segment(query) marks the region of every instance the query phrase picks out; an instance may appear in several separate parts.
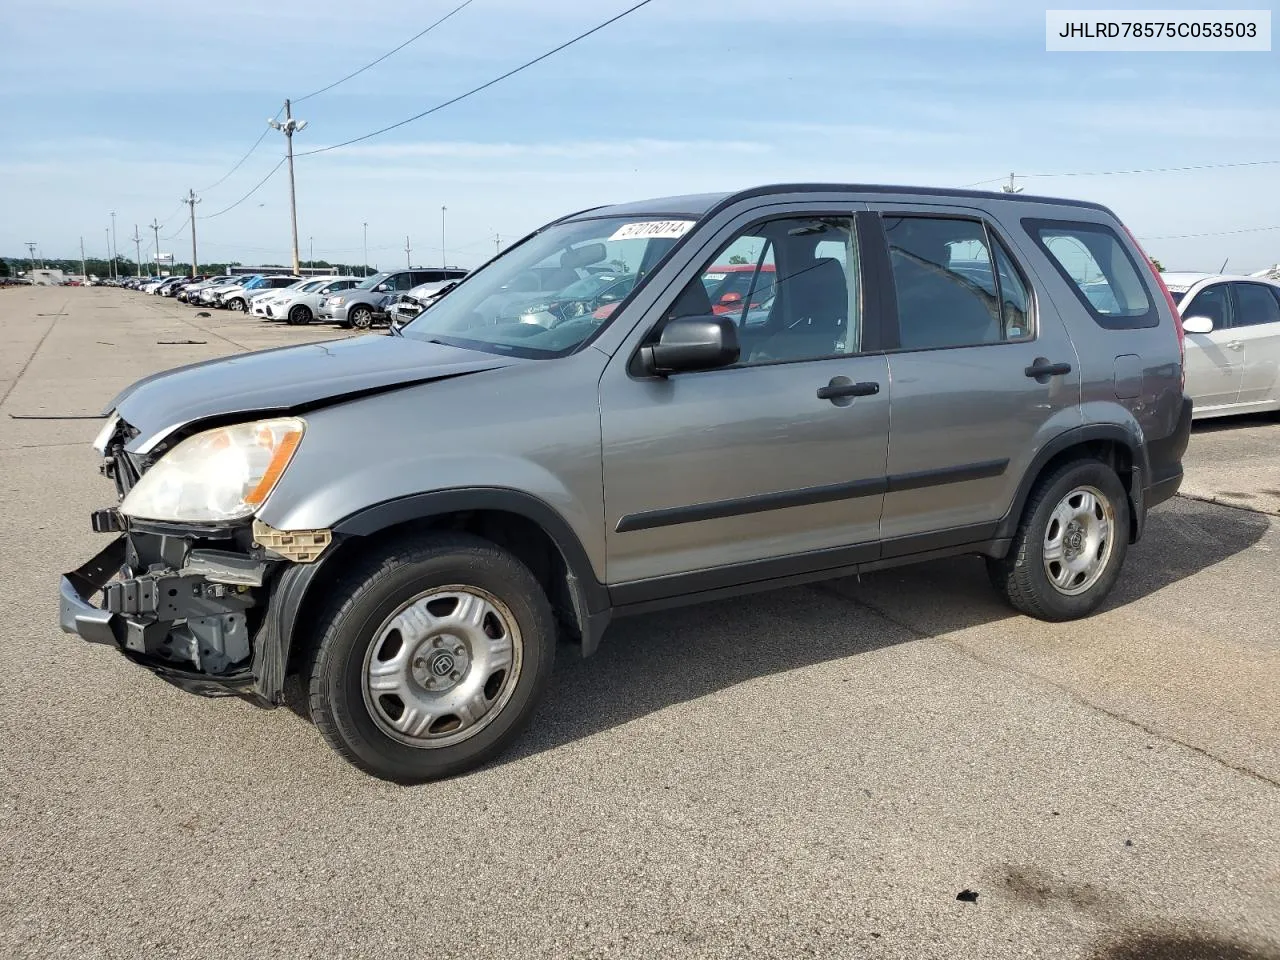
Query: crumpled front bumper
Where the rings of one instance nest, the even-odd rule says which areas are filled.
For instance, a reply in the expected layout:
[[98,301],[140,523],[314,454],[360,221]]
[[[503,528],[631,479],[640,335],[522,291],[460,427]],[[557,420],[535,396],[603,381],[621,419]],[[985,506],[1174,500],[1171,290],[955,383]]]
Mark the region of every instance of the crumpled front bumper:
[[[199,622],[240,633],[238,639],[249,652],[245,611],[257,603],[247,586],[217,582],[236,577],[232,555],[216,551],[191,551],[183,569],[114,580],[127,563],[130,535],[122,534],[85,564],[61,577],[59,588],[59,620],[61,629],[92,643],[114,646],[130,659],[184,690],[206,696],[237,695],[264,707],[275,706],[281,698],[282,662],[272,644],[277,634],[273,631],[261,631],[252,653],[211,673],[175,655],[170,663],[161,657],[185,648],[199,649],[205,641],[189,627],[190,620],[174,614],[200,614]],[[216,581],[201,576],[198,570],[210,568],[212,562]],[[91,601],[97,593],[102,593],[102,607]],[[265,597],[268,587],[260,587]]]

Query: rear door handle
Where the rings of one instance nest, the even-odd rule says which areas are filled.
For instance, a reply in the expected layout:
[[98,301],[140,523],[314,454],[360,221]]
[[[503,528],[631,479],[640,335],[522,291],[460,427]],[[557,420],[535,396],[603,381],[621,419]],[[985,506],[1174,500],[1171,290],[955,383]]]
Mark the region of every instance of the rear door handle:
[[830,400],[874,395],[879,393],[880,385],[876,382],[853,382],[844,377],[835,377],[826,385],[817,389],[817,399]]
[[1047,359],[1042,357],[1037,357],[1031,365],[1025,368],[1024,373],[1029,378],[1033,378],[1042,383],[1047,382],[1051,377],[1069,374],[1072,370],[1071,364],[1066,362],[1052,363]]

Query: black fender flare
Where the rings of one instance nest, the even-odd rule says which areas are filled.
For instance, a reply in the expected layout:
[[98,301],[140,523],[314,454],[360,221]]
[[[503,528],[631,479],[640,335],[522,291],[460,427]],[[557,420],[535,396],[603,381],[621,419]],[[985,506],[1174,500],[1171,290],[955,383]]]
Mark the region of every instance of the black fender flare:
[[1131,538],[1134,542],[1140,537],[1145,523],[1145,487],[1150,481],[1151,474],[1145,444],[1129,427],[1114,423],[1092,423],[1073,428],[1053,438],[1038,451],[1021,479],[1012,505],[997,527],[995,538],[1011,538],[1016,531],[1032,489],[1047,464],[1063,452],[1078,445],[1100,441],[1117,443],[1129,451],[1134,471],[1129,496],[1133,522]]
[[298,615],[318,575],[341,552],[335,547],[352,538],[371,536],[399,524],[462,511],[493,510],[519,515],[539,526],[549,536],[563,558],[568,575],[568,587],[582,639],[583,656],[593,654],[611,618],[611,606],[607,589],[596,577],[584,547],[568,522],[553,507],[535,496],[507,488],[474,487],[414,494],[378,503],[351,514],[333,526],[334,544],[312,564],[291,564],[272,582],[267,614],[255,644],[254,670],[260,695],[278,704],[283,694],[283,683],[295,638]]

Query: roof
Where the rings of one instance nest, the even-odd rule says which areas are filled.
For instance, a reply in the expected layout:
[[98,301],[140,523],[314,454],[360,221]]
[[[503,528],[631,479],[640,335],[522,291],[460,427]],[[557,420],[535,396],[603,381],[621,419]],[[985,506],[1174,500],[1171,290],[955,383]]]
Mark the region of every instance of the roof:
[[1277,282],[1265,277],[1207,273],[1185,272],[1169,272],[1161,275],[1166,285],[1171,288],[1175,287],[1188,288],[1204,280],[1235,281],[1274,283]]
[[951,188],[845,183],[781,183],[760,186],[736,192],[694,194],[659,198],[591,208],[569,216],[566,220],[591,219],[602,217],[628,216],[679,217],[699,219],[732,202],[753,197],[792,193],[845,193],[924,196],[945,199],[974,199],[1022,203],[1041,203],[1088,208],[1110,213],[1106,206],[1088,201],[1021,194]]

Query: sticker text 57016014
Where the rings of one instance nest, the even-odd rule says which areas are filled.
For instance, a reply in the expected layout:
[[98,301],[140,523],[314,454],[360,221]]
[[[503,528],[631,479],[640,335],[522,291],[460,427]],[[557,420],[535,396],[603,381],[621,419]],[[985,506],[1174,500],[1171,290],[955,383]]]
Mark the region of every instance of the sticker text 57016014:
[[694,225],[694,221],[684,220],[665,220],[663,221],[644,221],[625,224],[616,230],[608,239],[612,240],[678,238],[682,236]]

